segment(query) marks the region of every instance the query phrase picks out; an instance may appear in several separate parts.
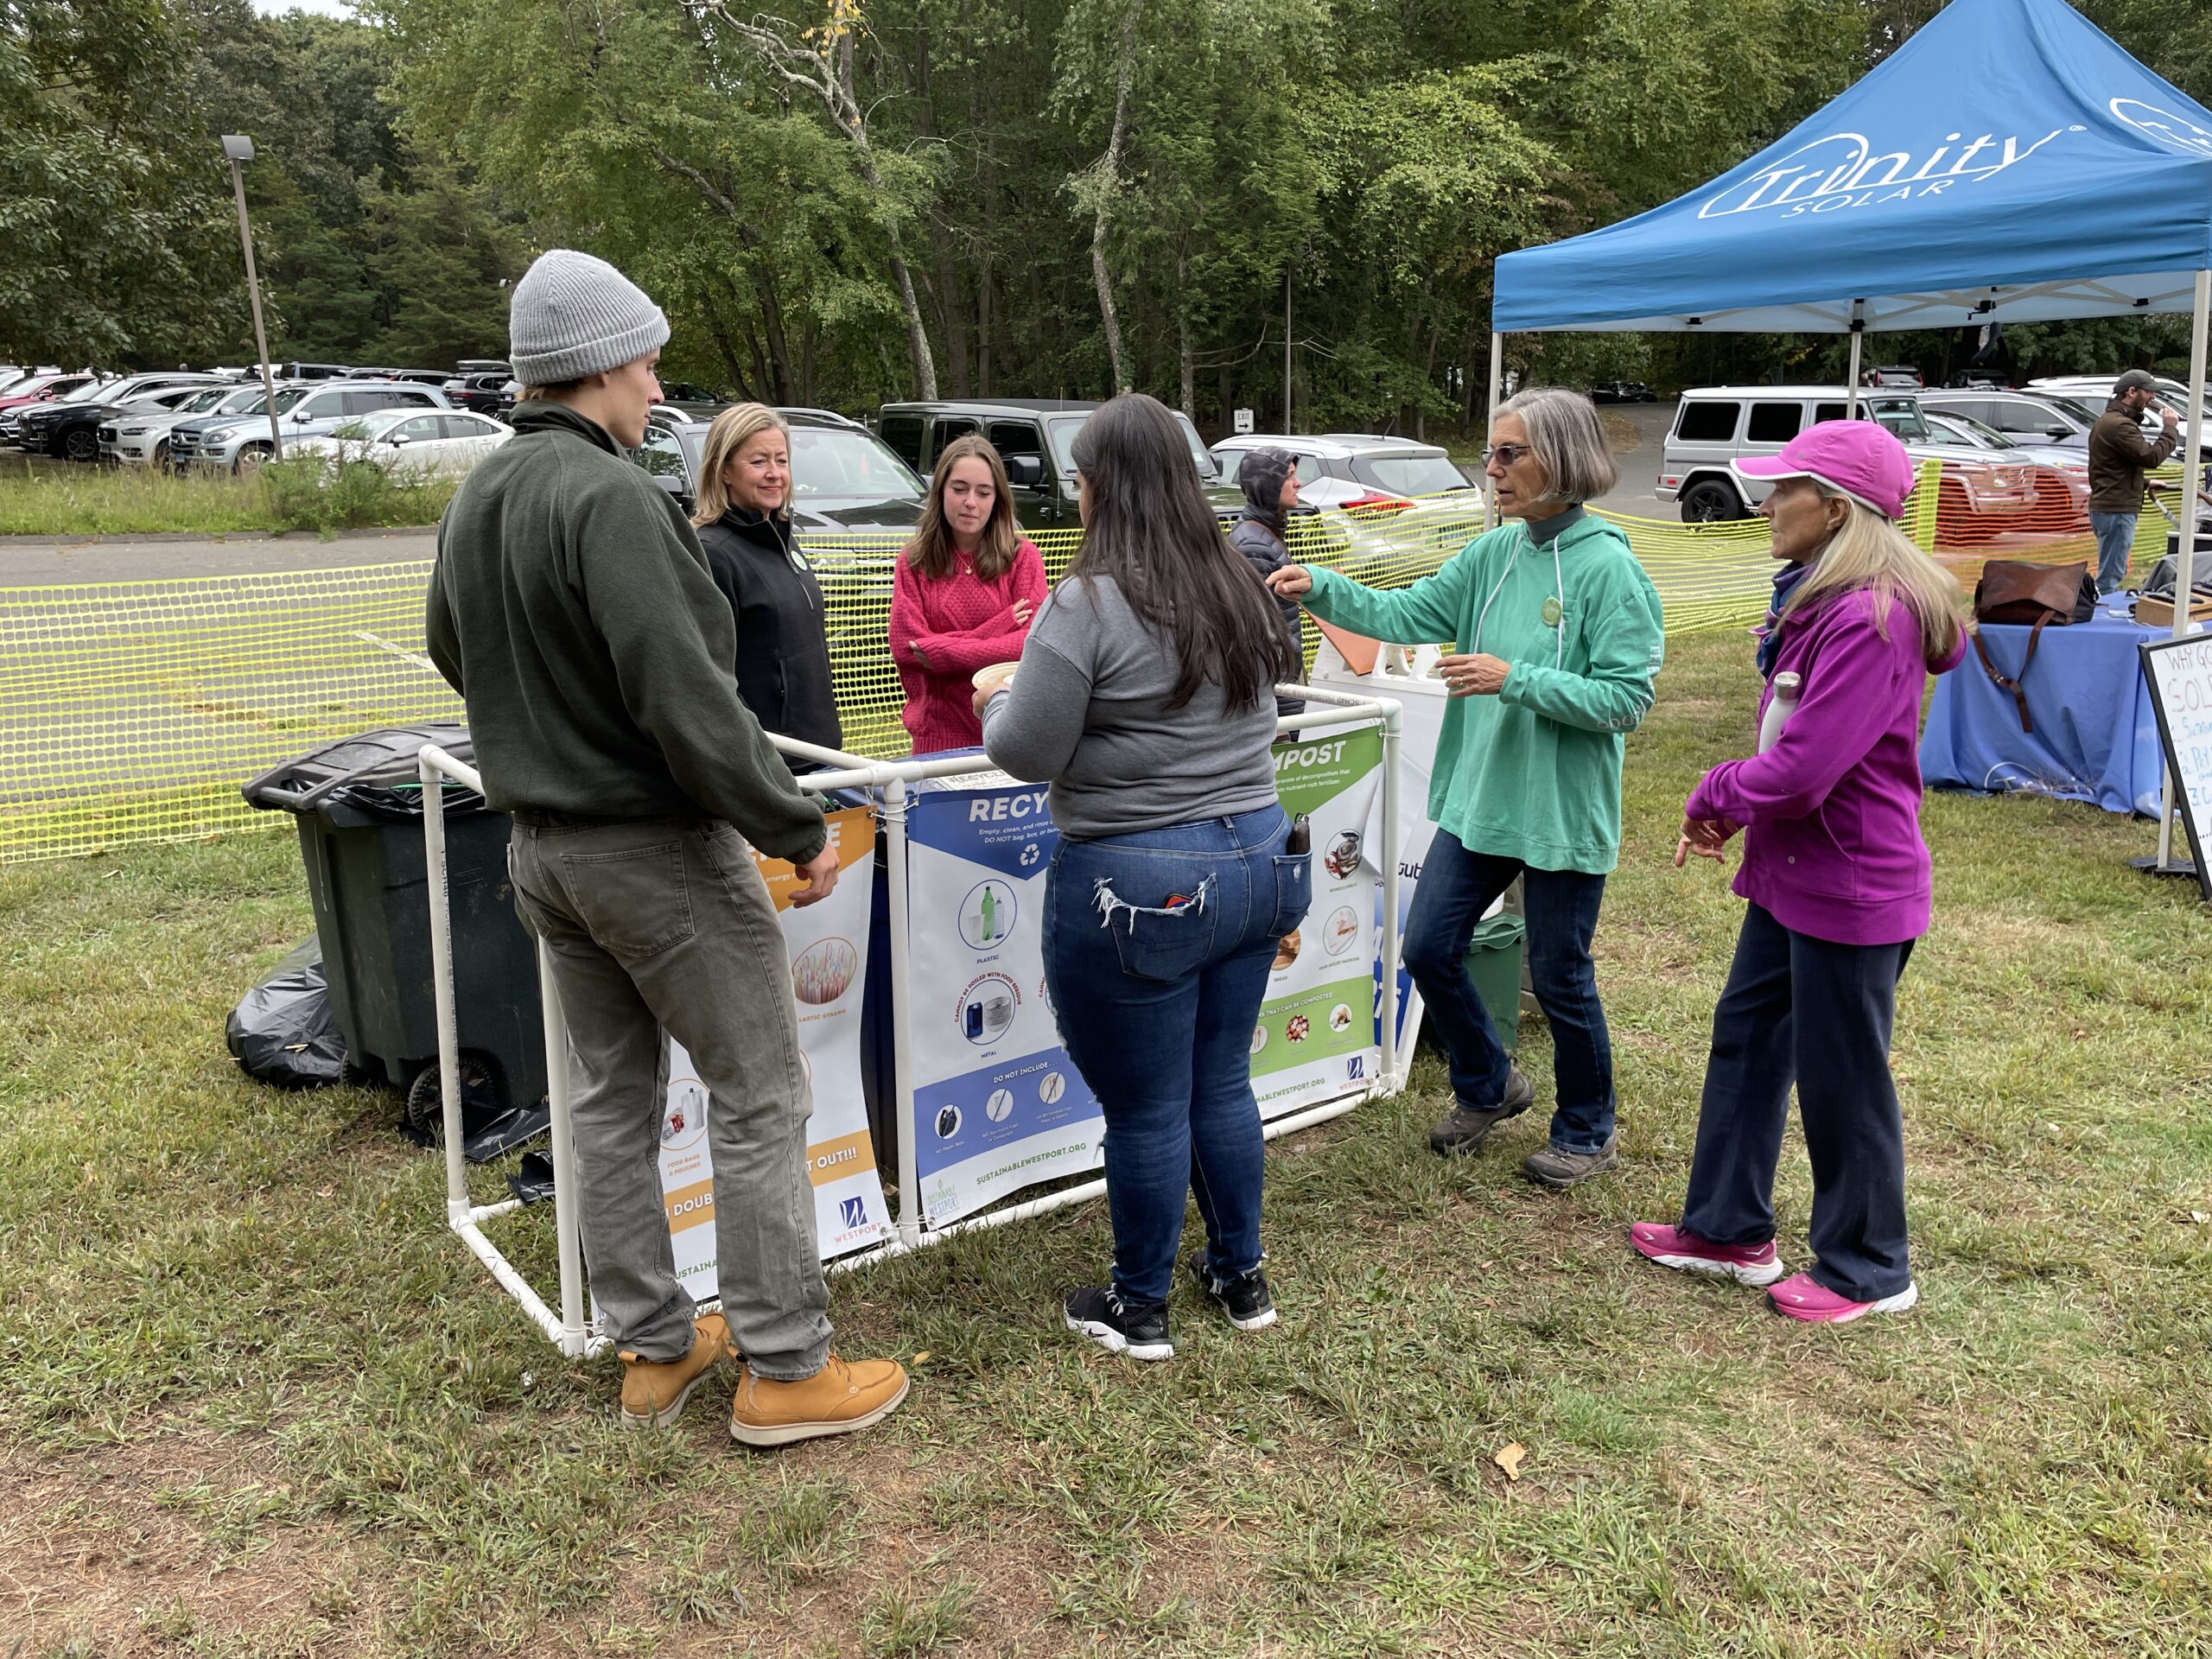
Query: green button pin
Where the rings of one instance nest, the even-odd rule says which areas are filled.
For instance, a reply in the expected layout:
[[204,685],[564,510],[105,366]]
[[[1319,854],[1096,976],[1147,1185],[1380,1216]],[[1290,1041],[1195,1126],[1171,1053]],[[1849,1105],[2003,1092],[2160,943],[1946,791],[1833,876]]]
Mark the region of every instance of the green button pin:
[[1559,598],[1548,596],[1544,601],[1541,609],[1542,622],[1545,626],[1556,627],[1560,623],[1563,613]]

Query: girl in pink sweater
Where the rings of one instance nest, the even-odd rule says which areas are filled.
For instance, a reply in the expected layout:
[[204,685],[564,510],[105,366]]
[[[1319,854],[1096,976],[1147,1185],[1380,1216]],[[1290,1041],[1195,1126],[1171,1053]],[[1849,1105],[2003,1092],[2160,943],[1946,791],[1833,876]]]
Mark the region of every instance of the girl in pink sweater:
[[977,669],[1020,658],[1033,613],[1048,592],[1040,553],[1016,528],[1008,478],[997,450],[978,435],[955,439],[939,455],[919,528],[897,563],[888,630],[890,654],[899,671],[907,701],[901,716],[917,755],[981,745],[981,724],[973,709],[971,677]]

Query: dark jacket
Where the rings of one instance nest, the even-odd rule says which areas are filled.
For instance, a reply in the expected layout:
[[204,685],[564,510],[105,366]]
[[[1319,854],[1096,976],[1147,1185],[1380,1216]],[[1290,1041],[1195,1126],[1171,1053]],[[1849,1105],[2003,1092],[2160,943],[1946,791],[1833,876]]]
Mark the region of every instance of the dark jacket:
[[[1262,578],[1291,561],[1286,543],[1274,524],[1249,506],[1228,533],[1230,543],[1246,557]],[[1277,596],[1274,601],[1283,618],[1286,629],[1298,650],[1302,665],[1304,647],[1301,607],[1298,601]],[[1303,701],[1278,698],[1278,714],[1301,713],[1305,706]]]
[[804,862],[826,842],[823,813],[795,785],[741,696],[729,666],[735,652],[731,613],[708,572],[706,557],[679,508],[592,422],[558,404],[531,400],[515,410],[515,437],[470,472],[442,519],[426,612],[428,649],[439,671],[463,697],[488,804],[498,810],[536,809],[599,818],[722,817],[768,855]]
[[2090,493],[2088,505],[2090,511],[2116,513],[2139,513],[2144,504],[2144,473],[2163,463],[2177,448],[2178,427],[2169,427],[2156,441],[2144,438],[2138,416],[2128,412],[2115,397],[2093,426],[2088,442],[2088,466]]
[[734,506],[698,533],[713,580],[727,597],[736,620],[734,668],[741,694],[765,729],[830,749],[842,747],[842,728],[836,703],[820,586],[793,541],[788,521]]

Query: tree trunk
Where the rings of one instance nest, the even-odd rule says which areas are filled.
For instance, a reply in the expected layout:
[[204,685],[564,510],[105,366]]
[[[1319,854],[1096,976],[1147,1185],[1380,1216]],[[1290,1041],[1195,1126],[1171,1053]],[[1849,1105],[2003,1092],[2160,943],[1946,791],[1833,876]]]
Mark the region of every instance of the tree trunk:
[[1195,404],[1195,363],[1187,297],[1186,259],[1179,251],[1176,264],[1177,301],[1176,312],[1178,334],[1179,408],[1195,425],[1197,417]]
[[[969,397],[969,357],[963,291],[957,267],[950,232],[943,214],[932,207],[927,216],[935,279],[930,291],[945,340],[952,397],[962,398]],[[912,65],[915,95],[915,130],[925,144],[933,144],[937,138],[931,80],[930,36],[926,23],[915,30],[915,54]]]
[[1136,33],[1143,9],[1143,0],[1131,0],[1123,23],[1116,77],[1116,95],[1108,148],[1097,168],[1097,188],[1091,248],[1093,277],[1105,334],[1110,378],[1116,394],[1133,391],[1133,378],[1126,354],[1105,247],[1112,205],[1119,188],[1119,169],[1128,128],[1128,114],[1134,79]]

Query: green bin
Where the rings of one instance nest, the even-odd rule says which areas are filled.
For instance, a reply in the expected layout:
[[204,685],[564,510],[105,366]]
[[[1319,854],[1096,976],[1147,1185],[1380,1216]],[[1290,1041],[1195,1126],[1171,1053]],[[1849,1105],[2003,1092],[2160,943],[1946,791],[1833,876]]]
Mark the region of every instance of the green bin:
[[1502,912],[1478,923],[1467,959],[1467,968],[1503,1047],[1510,1055],[1517,1051],[1525,926],[1521,916]]

